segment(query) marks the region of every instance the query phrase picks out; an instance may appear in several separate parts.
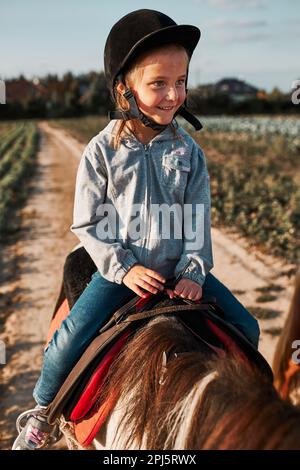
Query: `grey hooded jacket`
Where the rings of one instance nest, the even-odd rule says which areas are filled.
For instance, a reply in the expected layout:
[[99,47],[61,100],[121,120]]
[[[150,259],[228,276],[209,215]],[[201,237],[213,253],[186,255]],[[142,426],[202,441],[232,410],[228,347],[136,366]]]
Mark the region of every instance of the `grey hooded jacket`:
[[211,238],[210,213],[210,196],[209,179],[204,154],[192,137],[173,120],[177,134],[169,127],[157,135],[145,146],[132,133],[121,138],[119,150],[113,149],[113,142],[117,132],[119,120],[112,120],[103,130],[88,143],[82,156],[77,174],[72,232],[77,236],[93,260],[100,274],[109,281],[121,284],[124,276],[134,264],[141,264],[160,273],[168,279],[184,277],[203,285],[206,275],[213,266]]

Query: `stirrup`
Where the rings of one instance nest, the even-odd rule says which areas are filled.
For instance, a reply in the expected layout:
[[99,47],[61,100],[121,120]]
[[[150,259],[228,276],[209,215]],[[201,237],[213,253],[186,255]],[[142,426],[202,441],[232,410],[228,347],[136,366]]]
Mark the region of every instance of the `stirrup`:
[[39,449],[52,445],[59,441],[63,437],[63,433],[61,431],[59,427],[59,419],[56,419],[56,422],[53,424],[39,420],[37,416],[42,415],[43,417],[43,412],[39,413],[40,410],[36,408],[27,410],[19,415],[16,421],[16,427],[19,435],[21,434],[27,423],[29,419],[33,418],[36,422],[35,426],[43,431],[43,430],[49,433],[48,437],[44,444]]

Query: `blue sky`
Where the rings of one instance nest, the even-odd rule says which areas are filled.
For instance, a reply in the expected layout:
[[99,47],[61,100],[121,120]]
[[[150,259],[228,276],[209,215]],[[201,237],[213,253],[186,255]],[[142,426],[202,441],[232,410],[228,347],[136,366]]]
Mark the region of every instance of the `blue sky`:
[[293,81],[300,78],[299,44],[300,40],[300,0],[120,0],[103,1],[99,0],[0,0],[1,27],[0,32],[0,78],[5,79],[23,74],[28,78],[53,73],[61,75],[67,71],[77,73],[103,70],[103,51],[106,38],[113,24],[124,15],[131,11],[141,8],[149,8],[159,10],[167,14],[180,24],[193,24],[201,28],[202,36],[191,62],[190,73],[190,86],[213,82],[225,77],[235,77],[243,79],[256,86],[270,91],[276,85],[284,91],[289,91]]

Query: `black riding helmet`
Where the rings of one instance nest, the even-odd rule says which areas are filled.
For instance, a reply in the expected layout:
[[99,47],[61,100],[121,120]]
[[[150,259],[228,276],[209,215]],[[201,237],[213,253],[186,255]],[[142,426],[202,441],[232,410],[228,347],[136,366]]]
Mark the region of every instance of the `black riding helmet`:
[[[120,81],[125,85],[124,75],[134,60],[142,53],[155,47],[167,44],[176,43],[182,45],[188,53],[190,58],[200,38],[201,33],[197,27],[190,25],[178,25],[168,16],[158,11],[147,9],[141,9],[132,12],[120,19],[112,28],[109,34],[105,45],[104,58],[105,73],[107,84],[114,102],[117,102],[114,93],[114,86],[116,81]],[[158,124],[141,112],[137,105],[135,98],[131,89],[127,88],[123,96],[128,100],[130,107],[128,111],[117,110],[110,112],[110,118],[127,120],[132,119],[140,119],[144,125],[152,128],[155,130],[163,130],[168,126]],[[175,113],[180,115],[193,125],[196,130],[200,130],[202,126],[198,119],[187,110],[186,102]]]

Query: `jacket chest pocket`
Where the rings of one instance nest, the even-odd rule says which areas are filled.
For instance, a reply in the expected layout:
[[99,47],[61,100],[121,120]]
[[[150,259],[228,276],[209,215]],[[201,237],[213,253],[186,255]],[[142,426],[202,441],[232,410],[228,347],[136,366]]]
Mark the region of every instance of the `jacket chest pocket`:
[[191,170],[190,160],[185,157],[180,155],[172,154],[174,155],[163,155],[162,159],[161,180],[163,184],[169,187],[177,188],[185,188],[187,181],[188,175]]

